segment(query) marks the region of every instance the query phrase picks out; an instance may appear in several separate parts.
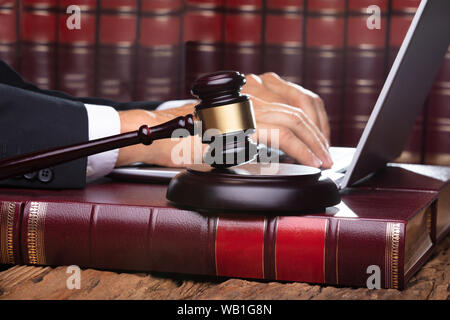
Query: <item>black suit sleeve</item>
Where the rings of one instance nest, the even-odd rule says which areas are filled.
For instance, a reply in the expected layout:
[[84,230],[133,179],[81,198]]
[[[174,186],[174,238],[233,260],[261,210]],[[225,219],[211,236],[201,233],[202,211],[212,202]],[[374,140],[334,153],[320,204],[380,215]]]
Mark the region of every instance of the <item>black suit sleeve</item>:
[[80,97],[74,97],[64,92],[53,90],[44,90],[39,88],[34,84],[27,82],[16,72],[8,65],[0,59],[0,83],[7,84],[19,88],[30,91],[74,101],[79,101],[83,103],[90,104],[106,105],[113,107],[118,111],[134,109],[139,109],[154,110],[161,102],[138,101],[130,102],[119,102],[107,99],[100,98],[86,97],[78,98]]
[[[42,90],[33,84],[26,82],[12,69],[0,59],[0,159],[50,148],[82,142],[89,140],[87,112],[84,103],[109,105],[119,110],[123,110],[139,108],[155,109],[159,102],[142,102],[120,103],[105,99],[89,98],[75,98],[63,92],[48,90]],[[57,189],[62,188],[83,188],[86,182],[86,172],[87,158],[82,158],[44,170],[11,179],[0,180],[0,185],[17,186],[31,188]]]
[[[88,122],[86,109],[83,103],[55,97],[3,84],[0,84],[0,134],[1,158],[5,158],[58,146],[68,145],[88,140]],[[6,185],[37,188],[79,188],[85,186],[86,176],[86,158],[82,158],[44,170],[39,171],[30,175],[0,181],[1,185]]]

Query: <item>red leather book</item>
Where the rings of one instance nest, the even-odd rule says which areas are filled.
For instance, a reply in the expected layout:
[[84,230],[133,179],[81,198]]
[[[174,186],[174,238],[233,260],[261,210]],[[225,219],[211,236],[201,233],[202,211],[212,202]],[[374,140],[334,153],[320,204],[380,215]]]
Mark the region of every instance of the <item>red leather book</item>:
[[[96,36],[97,16],[96,12],[97,8],[97,0],[59,0],[58,25],[59,30],[58,35],[57,60],[57,88],[74,96],[82,97],[95,96],[95,48]],[[80,21],[80,29],[75,28],[71,29],[66,25],[71,14],[67,14],[66,10],[70,5],[75,5],[79,6],[81,10]]]
[[139,44],[138,59],[137,82],[137,100],[162,101],[178,98],[181,90],[181,81],[182,77],[180,73],[182,69],[181,62],[181,14],[182,4],[180,0],[160,0],[156,1],[148,0],[141,1],[141,13],[139,25]]
[[21,53],[20,70],[23,77],[44,89],[55,89],[56,63],[56,53],[55,49],[56,45],[57,29],[57,0],[22,0],[21,25]]
[[185,0],[186,5],[183,17],[183,38],[185,45],[185,57],[184,61],[185,77],[185,95],[189,96],[190,86],[194,80],[202,75],[224,69],[223,64],[224,60],[223,51],[225,31],[224,33],[224,25],[223,0]]
[[[391,8],[390,23],[389,48],[389,67],[391,67],[410,25],[416,10],[420,3],[420,0],[392,0]],[[413,129],[403,152],[397,161],[409,163],[421,163],[423,160],[422,148],[423,142],[423,127],[424,123],[422,114],[417,119]]]
[[[380,0],[376,1],[370,0],[352,0],[348,2],[348,14],[346,28],[346,33],[345,92],[345,103],[343,121],[342,142],[343,146],[356,147],[368,120],[383,85],[386,74],[386,50],[388,30],[387,25],[388,0]],[[381,10],[381,19],[379,27],[368,24],[373,13],[367,12],[367,8],[373,5],[377,5]]]
[[438,75],[428,98],[426,124],[425,158],[426,163],[431,164],[450,165],[450,47],[447,53],[439,74]]
[[264,58],[264,71],[269,72],[275,72],[283,78],[294,83],[302,84],[303,76],[303,58],[304,6],[304,1],[288,0],[279,1],[269,0],[267,2],[265,19]]
[[225,0],[226,9],[225,18],[225,60],[224,64],[225,69],[234,70],[238,70],[246,74],[251,73],[260,74],[262,69],[263,56],[262,51],[263,25],[264,21],[263,16],[263,0]]
[[331,145],[340,145],[341,141],[341,131],[343,108],[344,57],[345,33],[345,22],[346,2],[339,0],[316,0],[307,2],[306,23],[306,36],[305,79],[304,83],[307,88],[319,94],[324,101],[327,112],[329,116],[331,131]]
[[15,0],[9,0],[0,2],[0,25],[2,26],[0,29],[0,59],[4,61],[16,69],[18,68],[18,56],[17,52],[18,48],[17,15],[18,8]]
[[295,281],[351,286],[365,286],[372,273],[367,271],[370,266],[379,267],[380,283],[383,288],[403,288],[409,279],[425,261],[434,247],[436,238],[433,233],[440,224],[439,238],[444,237],[449,232],[450,220],[448,197],[450,168],[421,166],[417,168],[391,167],[389,175],[380,175],[368,185],[348,190],[342,194],[342,203],[323,212],[300,215],[269,217],[264,215],[206,214],[172,208],[165,200],[166,186],[160,185],[105,181],[90,185],[86,189],[52,191],[0,189],[0,263],[52,265],[75,265],[106,269],[198,274],[203,275]]
[[99,27],[98,36],[97,71],[97,90],[96,94],[101,97],[112,99],[118,101],[133,101],[135,65],[134,62],[136,43],[137,19],[137,0],[112,0],[110,1],[100,1],[100,7]]

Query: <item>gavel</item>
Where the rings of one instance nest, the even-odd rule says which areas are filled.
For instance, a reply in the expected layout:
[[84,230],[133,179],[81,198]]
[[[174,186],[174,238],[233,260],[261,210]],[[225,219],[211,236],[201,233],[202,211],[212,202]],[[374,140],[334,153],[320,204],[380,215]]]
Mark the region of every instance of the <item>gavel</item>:
[[[9,158],[0,161],[0,179],[6,179],[98,153],[137,144],[149,145],[155,140],[171,138],[174,131],[178,129],[185,129],[190,135],[194,135],[194,125],[196,120],[202,124],[202,142],[212,144],[221,140],[220,149],[212,148],[207,154],[206,162],[216,168],[224,168],[241,164],[253,160],[256,156],[256,145],[248,138],[257,129],[251,101],[248,96],[241,94],[241,89],[245,82],[244,74],[234,71],[221,71],[200,77],[192,85],[191,93],[202,101],[195,108],[195,112],[152,127],[143,124],[138,130],[104,138],[66,146],[58,147]],[[207,132],[215,132],[212,136]]]

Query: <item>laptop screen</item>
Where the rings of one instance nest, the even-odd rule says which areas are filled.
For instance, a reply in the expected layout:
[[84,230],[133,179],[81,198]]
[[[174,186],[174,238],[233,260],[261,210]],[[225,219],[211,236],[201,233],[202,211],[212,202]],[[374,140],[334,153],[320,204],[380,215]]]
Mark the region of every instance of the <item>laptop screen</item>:
[[371,174],[399,156],[404,148],[418,115],[421,111],[450,43],[450,0],[422,0],[391,69],[360,140],[354,157],[341,185],[343,188],[354,184]]

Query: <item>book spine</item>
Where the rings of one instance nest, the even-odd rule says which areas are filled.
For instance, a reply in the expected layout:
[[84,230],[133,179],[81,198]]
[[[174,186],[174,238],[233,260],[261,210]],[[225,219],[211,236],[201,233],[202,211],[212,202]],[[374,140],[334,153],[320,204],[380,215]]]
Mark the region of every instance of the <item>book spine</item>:
[[14,0],[10,0],[8,1],[4,1],[0,3],[0,25],[2,26],[0,29],[0,59],[4,61],[15,69],[19,68],[18,67],[18,44],[17,21],[18,3]]
[[223,0],[211,0],[207,1],[195,0],[187,0],[184,14],[183,27],[183,37],[185,45],[185,94],[189,95],[191,85],[195,79],[207,73],[218,71],[223,69],[224,51],[223,53],[224,35],[224,13]]
[[[58,20],[59,29],[57,43],[57,69],[58,71],[56,76],[58,89],[77,97],[86,97],[95,95],[95,49],[97,18],[96,12],[97,8],[97,0],[87,0],[74,2],[73,0],[60,0]],[[71,25],[70,17],[71,13],[67,13],[67,9],[75,3],[81,9],[79,30],[76,26]]]
[[96,95],[117,101],[129,101],[133,100],[133,94],[134,90],[133,83],[134,66],[133,61],[135,53],[137,22],[137,1],[115,0],[100,0],[100,11],[98,36],[97,69],[97,82]]
[[[392,0],[391,8],[390,23],[389,48],[389,66],[392,66],[395,59],[408,30],[418,6],[419,6],[421,0]],[[422,148],[423,144],[423,133],[424,117],[422,112],[417,119],[403,151],[399,158],[396,160],[397,162],[414,163],[421,163],[423,160]]]
[[224,68],[228,70],[237,70],[245,74],[252,73],[257,74],[261,73],[263,56],[262,52],[263,18],[262,12],[263,8],[263,0],[225,0],[226,7],[225,22],[224,31],[225,29],[225,47]]
[[426,124],[425,162],[429,164],[445,165],[450,166],[450,47],[446,54],[444,62],[431,90],[430,94],[428,98]]
[[34,83],[43,89],[55,89],[56,63],[56,57],[57,19],[57,9],[55,0],[24,0],[21,15],[21,59],[20,63],[22,76],[27,80]]
[[[386,73],[385,69],[387,63],[386,58],[388,0],[380,0],[376,1],[372,0],[357,1],[351,0],[348,5],[348,13],[346,29],[347,36],[346,39],[345,103],[343,120],[342,145],[349,147],[356,147],[379,95],[385,79]],[[374,25],[373,20],[373,12],[366,9],[373,5],[380,7],[381,19],[379,25]]]
[[269,0],[267,3],[265,19],[264,56],[264,72],[275,72],[284,79],[298,84],[302,84],[303,76],[303,52],[304,44],[303,40],[304,22],[304,1],[297,1],[287,0],[279,1]]
[[324,0],[317,0],[313,1],[307,1],[306,25],[305,87],[319,94],[324,101],[325,107],[328,114],[331,128],[331,145],[340,145],[341,141],[341,131],[343,108],[344,55],[345,33],[345,23],[346,1]]
[[0,264],[19,264],[23,261],[20,248],[20,229],[22,218],[22,214],[23,210],[22,203],[11,201],[4,201],[0,203]]
[[178,97],[180,92],[181,82],[180,69],[181,71],[181,47],[180,43],[181,37],[181,15],[182,5],[180,1],[173,0],[167,1],[152,1],[144,0],[142,2],[140,22],[140,30],[138,56],[137,89],[137,99],[151,101],[164,101],[174,99]]
[[380,267],[381,286],[385,288],[400,288],[404,285],[403,276],[404,224],[400,222],[346,219],[333,217],[293,216],[276,217],[232,215],[221,216],[207,215],[171,208],[153,208],[81,203],[31,202],[21,203],[2,201],[0,208],[1,263],[41,265],[78,265],[82,267],[137,271],[152,271],[288,281],[297,281],[352,286],[366,286],[368,266],[375,265]]

